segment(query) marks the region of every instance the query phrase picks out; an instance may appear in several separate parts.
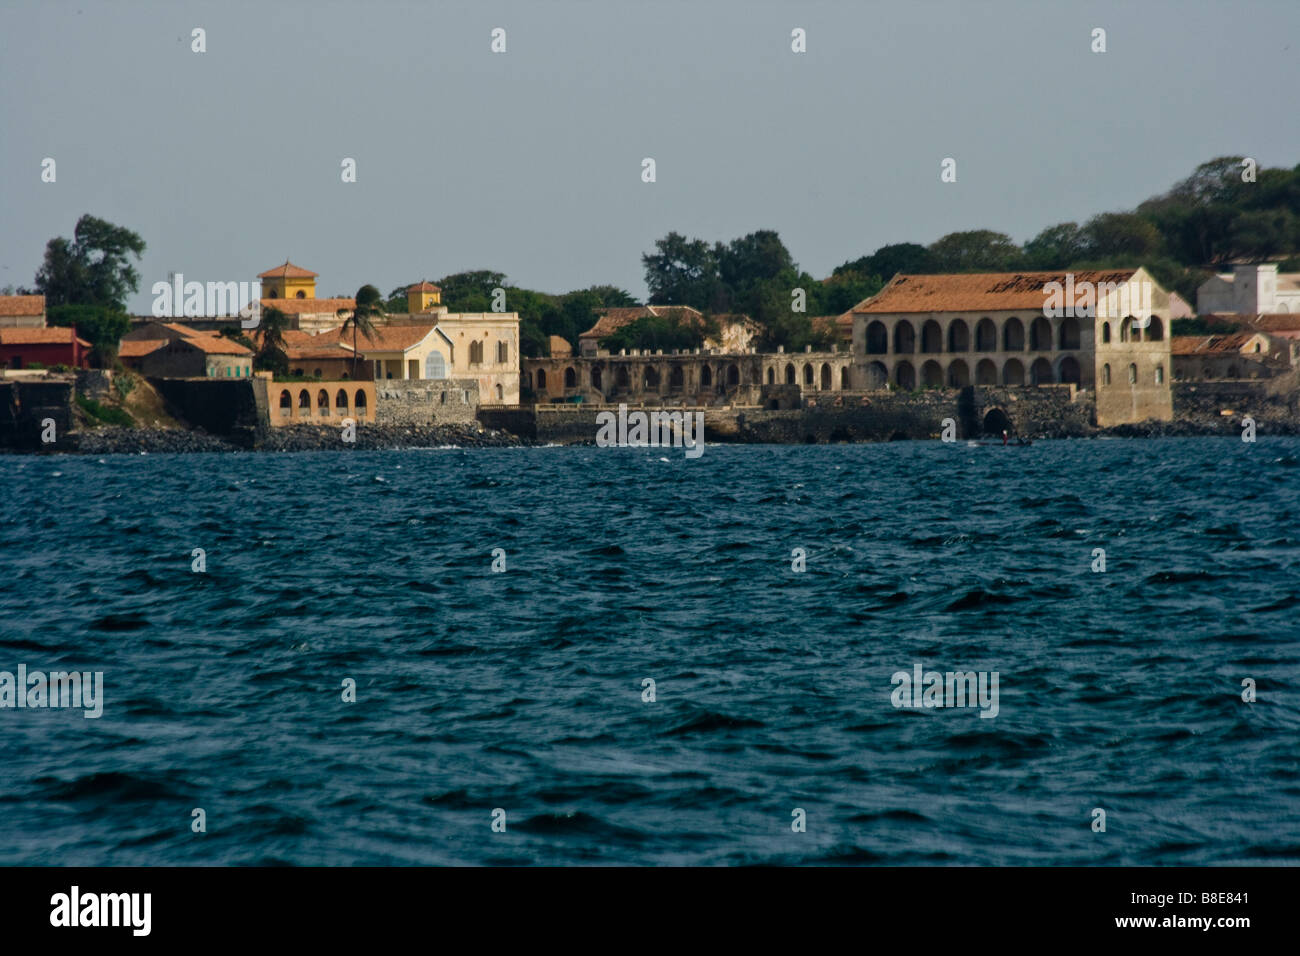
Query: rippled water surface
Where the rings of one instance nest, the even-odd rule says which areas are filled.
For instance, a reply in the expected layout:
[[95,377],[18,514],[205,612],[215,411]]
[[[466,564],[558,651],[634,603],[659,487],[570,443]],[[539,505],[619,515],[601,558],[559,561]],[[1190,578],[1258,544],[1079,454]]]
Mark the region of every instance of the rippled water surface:
[[[71,710],[0,709],[0,862],[52,864],[731,864],[735,863],[1176,864],[1300,863],[1300,440],[1262,438],[1254,445],[1227,439],[1042,442],[1021,450],[927,443],[815,447],[711,447],[696,461],[675,450],[574,448],[178,456],[0,457],[0,670],[103,670],[105,707],[98,721]],[[999,672],[1000,711],[895,709],[891,674],[923,668]],[[207,573],[191,572],[192,549],[206,549]],[[791,571],[792,549],[807,549],[807,572]],[[492,549],[506,550],[507,573],[492,573]],[[207,833],[191,832],[192,809],[206,811]],[[791,832],[793,809],[806,810],[807,833]],[[1258,701],[1242,702],[1242,679],[1256,681]],[[1090,829],[1096,807],[1107,811],[1106,833]],[[356,680],[356,703],[341,700],[343,679]],[[1106,549],[1106,572],[1093,573],[1094,548]],[[505,810],[506,833],[492,832],[493,809]],[[655,680],[656,701],[642,701],[643,678]]]

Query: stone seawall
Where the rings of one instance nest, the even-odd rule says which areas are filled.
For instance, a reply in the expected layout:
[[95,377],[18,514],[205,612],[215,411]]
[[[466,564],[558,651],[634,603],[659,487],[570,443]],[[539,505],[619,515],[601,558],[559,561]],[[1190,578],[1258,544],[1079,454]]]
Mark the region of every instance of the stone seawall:
[[424,425],[440,423],[467,423],[475,421],[479,403],[478,381],[471,379],[458,380],[444,379],[404,381],[391,380],[375,381],[377,423],[383,425]]
[[222,379],[176,379],[154,378],[149,381],[163,398],[174,416],[211,434],[223,436],[250,447],[258,434],[266,428],[267,403],[265,382],[259,379],[230,380]]
[[[73,424],[72,409],[74,386],[72,378],[54,379],[0,381],[0,447],[30,450],[68,446]],[[42,442],[43,422],[53,419],[55,442],[48,446]]]
[[[988,388],[936,389],[917,393],[853,392],[836,393],[845,404],[778,410],[750,407],[705,410],[705,436],[709,442],[743,442],[788,444],[937,438],[942,434],[945,419],[952,418],[957,438],[974,438],[984,434],[999,435],[1002,429],[1021,437],[1076,437],[1093,433],[1092,406],[1085,393],[1076,393],[1071,387],[1055,386],[1031,389]],[[563,405],[480,410],[479,419],[486,427],[505,430],[540,443],[577,444],[593,443],[599,427],[597,417],[601,411],[617,412],[617,408]]]

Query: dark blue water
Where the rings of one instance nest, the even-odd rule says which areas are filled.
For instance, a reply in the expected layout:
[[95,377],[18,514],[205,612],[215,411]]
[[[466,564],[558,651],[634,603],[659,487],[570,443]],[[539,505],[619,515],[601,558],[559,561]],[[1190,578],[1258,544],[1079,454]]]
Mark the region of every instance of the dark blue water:
[[[0,670],[103,670],[105,710],[97,721],[70,710],[0,709],[0,862],[48,864],[741,864],[1200,864],[1300,863],[1300,440],[1262,438],[1253,445],[1230,439],[1041,442],[1027,449],[978,449],[935,442],[827,447],[712,447],[697,461],[674,451],[580,448],[124,457],[0,457]],[[999,672],[1000,713],[988,720],[973,709],[896,710],[890,675],[919,663],[928,669]],[[791,549],[807,549],[807,572],[791,571]],[[207,573],[191,572],[192,549],[206,549]],[[191,832],[191,810],[202,807],[208,832]],[[492,573],[492,549],[505,549],[507,572]],[[1256,681],[1258,701],[1242,702],[1242,679]],[[1093,808],[1106,810],[1106,833],[1092,832]],[[1093,573],[1093,548],[1106,549],[1107,571]],[[356,703],[341,700],[344,678],[357,681]],[[806,811],[807,832],[791,831],[793,809]],[[656,701],[642,701],[642,679],[656,680]],[[493,809],[505,810],[506,832],[492,832]]]

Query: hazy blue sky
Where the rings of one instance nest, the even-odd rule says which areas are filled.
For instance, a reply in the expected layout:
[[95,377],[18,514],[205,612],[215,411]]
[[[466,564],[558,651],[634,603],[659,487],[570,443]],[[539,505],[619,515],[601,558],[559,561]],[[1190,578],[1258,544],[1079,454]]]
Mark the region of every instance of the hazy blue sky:
[[[132,311],[148,312],[150,284],[177,270],[198,281],[247,279],[287,258],[320,273],[320,295],[351,294],[365,281],[381,288],[472,268],[503,270],[514,284],[555,292],[606,282],[646,295],[640,256],[669,230],[720,241],[760,228],[777,229],[801,266],[818,276],[887,242],[933,240],[952,230],[988,227],[1025,240],[1047,225],[1135,205],[1219,154],[1250,154],[1263,166],[1294,166],[1300,159],[1295,93],[1300,89],[1300,1],[1126,0],[1114,3],[1014,2],[766,3],[701,0],[687,3],[573,2],[120,2],[0,0],[0,284],[31,284],[48,238],[70,233],[86,211],[134,229],[148,242]],[[940,161],[951,155],[958,163],[958,183],[940,183]],[[341,183],[342,158],[358,160],[358,183]],[[507,53],[490,53],[490,30],[507,30]],[[1090,52],[1093,27],[1106,28],[1108,53]],[[790,52],[792,28],[807,30],[807,54]],[[207,30],[207,53],[191,53],[192,28]],[[658,182],[641,182],[642,157],[656,159]],[[57,161],[57,183],[40,182],[41,160]]]

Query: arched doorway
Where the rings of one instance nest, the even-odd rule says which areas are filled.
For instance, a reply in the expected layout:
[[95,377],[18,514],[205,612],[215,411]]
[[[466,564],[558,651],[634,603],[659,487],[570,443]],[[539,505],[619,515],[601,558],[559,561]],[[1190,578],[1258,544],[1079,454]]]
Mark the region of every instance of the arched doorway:
[[900,389],[911,390],[916,387],[916,374],[914,369],[910,362],[904,361],[898,364],[895,369],[895,383]]
[[1045,358],[1040,357],[1033,362],[1030,371],[1032,385],[1039,385],[1053,384],[1055,379],[1053,373],[1051,363]]
[[943,385],[943,372],[941,367],[937,361],[933,360],[928,360],[923,365],[921,371],[921,381],[923,386],[930,387],[938,387]]
[[1014,434],[1014,427],[1008,415],[1001,408],[993,408],[988,411],[984,417],[982,427],[983,433],[987,435],[1001,435],[1004,430],[1009,434]]
[[959,388],[964,388],[970,385],[970,375],[969,368],[964,360],[958,358],[949,365],[947,373],[947,382],[950,387]]
[[895,354],[910,354],[915,352],[915,330],[908,320],[900,320],[896,326],[894,334]]
[[963,353],[970,351],[970,338],[969,329],[966,322],[961,319],[955,319],[949,324],[948,335],[948,351],[954,353]]
[[866,336],[866,354],[886,354],[888,350],[888,332],[883,322],[874,319],[867,327]]
[[998,374],[996,364],[990,359],[985,358],[979,361],[976,367],[976,384],[988,386],[998,384]]
[[1003,369],[1002,379],[1003,385],[1012,386],[1022,386],[1025,382],[1025,372],[1023,364],[1018,359],[1009,359]]
[[886,388],[888,381],[888,372],[885,365],[878,361],[873,361],[866,367],[866,379],[865,388],[869,390],[882,390]]

